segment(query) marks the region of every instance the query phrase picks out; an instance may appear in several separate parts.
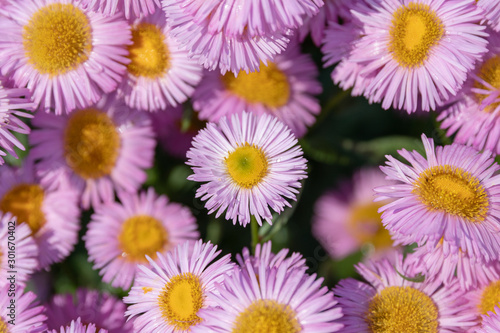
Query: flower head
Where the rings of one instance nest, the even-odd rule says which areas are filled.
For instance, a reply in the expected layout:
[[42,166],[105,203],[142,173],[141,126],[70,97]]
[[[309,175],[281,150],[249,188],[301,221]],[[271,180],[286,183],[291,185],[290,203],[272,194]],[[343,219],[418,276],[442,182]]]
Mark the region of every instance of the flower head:
[[164,255],[158,254],[156,260],[149,259],[152,269],[139,265],[140,271],[128,296],[124,298],[125,303],[131,304],[125,314],[131,318],[135,318],[134,325],[134,332],[149,332],[153,330],[166,333],[191,331],[207,319],[200,314],[200,310],[215,305],[209,293],[215,289],[214,284],[222,282],[225,274],[230,271],[233,266],[230,262],[229,254],[215,261],[214,260],[220,252],[217,247],[209,243],[203,243],[200,239],[192,246],[185,242]]
[[341,331],[342,325],[337,321],[342,315],[332,292],[321,286],[322,278],[316,279],[316,275],[306,275],[304,266],[291,266],[288,260],[272,263],[267,260],[245,260],[241,267],[236,267],[231,274],[225,277],[223,284],[218,284],[216,292],[212,295],[218,307],[206,308],[202,313],[207,317],[205,324],[195,328],[193,332],[269,332],[334,332]]
[[210,123],[193,139],[193,146],[187,153],[188,160],[186,163],[192,167],[194,174],[188,177],[189,180],[204,182],[197,191],[196,196],[208,201],[204,206],[209,209],[209,214],[217,211],[216,218],[226,211],[225,218],[233,220],[233,224],[239,223],[244,226],[250,222],[250,217],[254,216],[260,225],[262,218],[271,223],[272,217],[270,207],[276,212],[282,212],[285,206],[291,206],[285,198],[296,200],[297,189],[301,187],[300,180],[306,178],[306,161],[302,156],[301,148],[297,146],[297,140],[286,126],[270,115],[257,116],[245,112],[240,115],[234,115],[230,118],[223,117],[218,124]]
[[0,65],[2,73],[12,79],[17,87],[26,87],[31,90],[34,102],[44,111],[54,110],[56,114],[68,113],[77,108],[85,108],[98,101],[103,94],[115,90],[126,68],[124,64],[128,64],[126,45],[130,43],[131,34],[129,24],[118,15],[105,18],[102,13],[89,10],[75,0],[44,0],[38,1],[22,0],[13,2],[5,10],[9,12],[9,19],[3,19],[3,32],[0,36]]
[[121,203],[115,202],[101,205],[95,211],[88,226],[88,231],[84,238],[90,260],[95,262],[94,268],[99,269],[104,281],[109,282],[115,287],[129,289],[138,270],[137,264],[147,264],[146,255],[156,260],[156,253],[165,254],[179,244],[189,241],[193,241],[199,238],[195,219],[187,207],[171,202],[164,196],[158,196],[151,187],[147,192],[136,194],[120,194]]
[[394,264],[389,259],[357,265],[357,270],[369,283],[360,282],[350,278],[341,280],[334,290],[344,315],[339,321],[345,326],[342,332],[349,333],[414,332],[456,332],[474,326],[475,315],[471,306],[464,297],[465,292],[461,291],[457,283],[446,287],[442,285],[440,281],[427,278],[423,281],[413,282],[407,278],[418,274],[411,267],[402,262],[402,255],[398,255]]
[[152,166],[155,145],[154,134],[148,114],[129,108],[113,94],[105,96],[96,104],[89,108],[75,110],[69,115],[58,116],[39,112],[33,120],[33,125],[38,128],[32,132],[29,139],[33,147],[31,153],[41,161],[37,165],[37,169],[42,178],[41,183],[52,188],[60,187],[61,179],[69,178],[70,185],[78,190],[82,195],[82,207],[87,208],[114,200],[114,191],[123,192],[135,192],[146,179],[145,169]]
[[447,135],[456,134],[454,138],[455,143],[467,144],[479,150],[489,150],[500,155],[500,75],[500,32],[496,32],[490,31],[489,43],[488,47],[489,51],[485,56],[483,62],[478,63],[475,69],[470,75],[468,80],[451,105],[448,107],[439,115],[438,120],[442,120],[441,128],[447,129]]
[[[346,59],[351,69],[364,79],[363,94],[372,102],[382,102],[382,107],[386,109],[392,107],[406,110],[410,113],[420,109],[427,111],[436,109],[459,91],[473,65],[486,51],[487,40],[484,26],[478,24],[483,18],[483,13],[472,0],[463,0],[453,2],[438,0],[418,0],[414,1],[396,0],[383,1],[377,0],[368,2],[360,1],[352,11],[354,18],[352,31],[360,31],[359,37],[354,40],[352,49]],[[343,75],[344,79],[354,79],[349,75]]]
[[393,243],[389,231],[384,228],[378,209],[383,206],[383,202],[373,202],[374,197],[373,188],[386,184],[383,173],[378,170],[364,169],[355,173],[352,182],[346,183],[335,191],[331,191],[322,196],[315,205],[315,214],[312,226],[313,233],[330,255],[337,259],[341,259],[365,246],[371,246],[371,252],[377,251],[381,252],[392,248]]
[[481,153],[472,148],[457,144],[434,147],[433,140],[421,135],[427,157],[425,158],[415,151],[409,152],[404,149],[398,153],[412,165],[405,164],[388,155],[388,162],[381,169],[387,175],[387,179],[397,181],[396,185],[375,188],[379,200],[394,200],[381,208],[383,223],[396,239],[405,244],[416,242],[420,245],[425,243],[432,248],[442,240],[452,252],[465,251],[471,258],[483,258],[485,262],[500,258],[500,227],[498,223],[500,216],[498,205],[500,198],[496,195],[500,189],[500,175],[494,175],[500,168],[495,162],[489,151]]
[[[78,240],[79,221],[80,211],[78,207],[78,194],[61,179],[62,185],[57,189],[51,189],[40,183],[39,178],[35,176],[35,171],[32,158],[28,157],[23,161],[24,165],[17,169],[6,166],[0,167],[0,211],[16,216],[18,224],[25,223],[29,226],[30,232],[38,247],[37,257],[38,261],[38,269],[47,269],[50,264],[61,261],[70,254]],[[18,237],[22,235],[23,226],[19,228],[20,233]]]
[[182,49],[179,43],[171,36],[170,29],[167,25],[163,11],[158,11],[152,15],[136,19],[132,25],[132,44],[128,46],[130,62],[127,66],[127,74],[120,88],[127,104],[131,107],[143,110],[154,111],[163,110],[169,106],[175,106],[186,101],[190,97],[201,78],[202,68],[197,62],[197,58],[188,58],[188,51]]
[[223,116],[228,116],[235,113],[240,114],[244,111],[256,114],[270,114],[275,116],[288,126],[297,137],[303,136],[307,131],[307,127],[312,125],[315,121],[315,117],[320,111],[320,105],[314,95],[321,93],[322,89],[317,77],[318,73],[316,66],[308,55],[300,53],[299,44],[295,42],[288,46],[287,50],[266,65],[262,63],[257,71],[246,73],[242,70],[236,75],[230,72],[223,75],[216,71],[206,71],[204,77],[193,96],[193,108],[199,112],[200,119],[216,122]]

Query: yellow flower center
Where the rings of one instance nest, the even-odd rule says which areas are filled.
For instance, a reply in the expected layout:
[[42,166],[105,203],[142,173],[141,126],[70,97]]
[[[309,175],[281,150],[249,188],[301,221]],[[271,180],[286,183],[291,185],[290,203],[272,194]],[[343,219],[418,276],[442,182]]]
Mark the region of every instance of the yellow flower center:
[[71,4],[54,3],[41,8],[32,16],[30,20],[23,28],[23,45],[29,62],[42,74],[59,75],[74,69],[87,60],[92,50],[92,33],[88,18],[83,11]]
[[64,152],[67,163],[80,177],[87,179],[91,178],[93,179],[102,177],[110,174],[114,167],[119,153],[120,145],[120,137],[113,122],[107,114],[95,109],[90,108],[75,111],[70,115],[64,135]]
[[4,212],[10,212],[17,217],[17,222],[20,223],[24,222],[28,224],[31,229],[33,235],[45,224],[46,220],[44,212],[42,211],[42,207],[44,199],[44,190],[37,184],[19,184],[10,189],[0,200],[0,210]]
[[369,304],[366,320],[372,333],[399,333],[403,332],[422,333],[438,333],[438,310],[432,299],[422,292],[414,288],[410,287],[391,286],[384,289],[379,293],[373,297]]
[[413,193],[417,194],[422,202],[426,205],[429,210],[438,210],[443,211],[449,214],[459,216],[473,222],[480,222],[484,220],[488,212],[489,203],[487,194],[480,181],[469,173],[457,167],[447,165],[433,166],[421,173],[415,183]]
[[481,296],[481,300],[479,305],[479,309],[481,314],[486,314],[490,311],[494,312],[494,307],[496,306],[500,307],[500,279],[499,281],[495,281],[489,284],[483,291]]
[[157,252],[163,250],[168,243],[168,234],[160,221],[148,215],[138,215],[127,219],[123,224],[121,232],[118,238],[127,259],[135,261],[146,261],[145,255],[155,258]]
[[261,63],[259,72],[253,72],[247,73],[241,70],[236,78],[233,73],[229,72],[222,76],[222,81],[226,89],[232,93],[244,99],[249,103],[259,103],[270,108],[277,108],[283,106],[288,102],[290,95],[290,87],[287,76],[274,64],[269,62],[267,67]]
[[169,60],[169,52],[166,44],[164,35],[158,26],[148,23],[141,23],[132,28],[132,40],[133,44],[128,47],[129,53],[129,57],[131,61],[128,67],[128,71],[135,76],[141,76],[151,78],[157,78],[163,75],[168,69],[170,65]]
[[0,333],[6,333],[10,332],[8,331],[8,327],[6,323],[5,323],[3,319],[0,319]]
[[431,49],[442,37],[444,30],[441,20],[436,15],[429,6],[424,4],[411,2],[407,6],[403,6],[393,13],[392,25],[390,29],[390,41],[389,50],[392,54],[394,59],[403,67],[409,67],[420,66],[427,58]]
[[266,175],[268,171],[268,161],[263,151],[254,145],[250,145],[246,142],[245,145],[239,147],[229,154],[225,161],[228,173],[236,184],[241,187],[249,189],[258,184]]
[[[484,62],[479,71],[478,76],[483,80],[488,83],[493,87],[500,90],[500,57],[496,56]],[[485,112],[492,112],[500,105],[500,101],[495,103],[493,103],[484,109]],[[475,81],[473,86],[476,88],[486,90],[488,91],[492,89],[488,87],[481,83],[481,82]],[[480,103],[489,95],[476,93],[475,96],[479,103]]]
[[302,329],[300,324],[296,318],[296,313],[288,305],[280,304],[273,300],[264,300],[260,299],[255,301],[241,313],[237,316],[231,333],[266,333],[270,332],[275,333],[299,333]]
[[382,248],[391,247],[393,244],[389,231],[383,227],[382,222],[381,215],[377,210],[383,205],[380,203],[370,203],[366,204],[351,207],[351,213],[347,225],[351,235],[357,239],[361,244],[370,243],[377,249]]
[[198,277],[191,273],[183,273],[172,278],[165,286],[158,299],[160,309],[163,317],[170,325],[174,326],[176,330],[183,331],[187,330],[192,326],[199,323],[203,320],[197,316],[198,311],[202,308],[204,300],[204,296],[201,284]]

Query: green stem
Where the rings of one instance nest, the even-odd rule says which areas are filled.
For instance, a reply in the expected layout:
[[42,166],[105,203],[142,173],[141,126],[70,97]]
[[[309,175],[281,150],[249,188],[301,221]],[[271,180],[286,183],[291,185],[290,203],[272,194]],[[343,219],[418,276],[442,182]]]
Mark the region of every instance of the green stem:
[[255,253],[256,245],[260,243],[259,232],[259,226],[254,216],[252,214],[251,219],[251,227],[252,245],[252,249],[253,253]]

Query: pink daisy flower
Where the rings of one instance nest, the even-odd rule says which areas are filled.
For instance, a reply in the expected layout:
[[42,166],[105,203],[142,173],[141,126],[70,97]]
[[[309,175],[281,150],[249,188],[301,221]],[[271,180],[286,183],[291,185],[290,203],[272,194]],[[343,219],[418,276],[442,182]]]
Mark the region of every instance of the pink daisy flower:
[[488,22],[493,28],[494,30],[499,31],[500,31],[500,4],[498,1],[494,0],[478,0],[477,3],[478,7],[482,8],[484,11],[485,17],[487,18]]
[[125,304],[120,300],[109,294],[99,292],[94,290],[78,289],[75,295],[67,294],[54,295],[50,302],[46,307],[47,323],[48,329],[58,329],[62,326],[70,326],[71,322],[79,319],[84,323],[92,323],[110,333],[132,333],[132,321],[127,322],[124,315],[126,308]]
[[92,323],[84,324],[81,321],[81,320],[80,316],[77,320],[73,320],[68,326],[62,327],[61,325],[60,330],[58,330],[54,329],[50,331],[46,331],[49,333],[107,333],[109,332],[105,329],[101,329],[97,330],[96,325]]
[[[36,177],[32,158],[26,158],[21,168],[15,169],[8,166],[3,166],[0,171],[0,212],[9,212],[16,217],[19,224],[25,222],[31,228],[30,232],[38,247],[38,269],[47,269],[51,263],[60,262],[70,254],[78,240],[79,222],[80,211],[77,204],[78,200],[77,193],[64,183],[57,189],[50,189],[44,185],[39,183],[39,179]],[[18,227],[19,233],[22,229]],[[15,237],[21,237],[21,234]]]
[[32,156],[40,161],[37,165],[37,172],[41,176],[43,185],[52,188],[60,187],[61,179],[68,177],[70,184],[82,194],[81,201],[83,208],[95,207],[104,202],[114,202],[114,191],[123,192],[135,192],[146,179],[145,169],[150,168],[153,162],[155,145],[154,134],[148,114],[126,107],[123,101],[113,94],[105,96],[96,104],[90,108],[76,110],[69,115],[59,116],[38,112],[31,123],[37,128],[30,135],[29,139],[33,147],[31,151]]
[[172,38],[170,31],[166,24],[165,15],[161,10],[152,15],[136,19],[132,25],[132,44],[128,46],[130,62],[127,66],[127,75],[121,87],[122,93],[128,106],[147,111],[163,110],[169,106],[175,106],[186,101],[192,94],[202,75],[202,67],[197,64],[197,58],[188,58],[188,51],[184,50],[176,40]]
[[160,0],[81,0],[82,4],[85,4],[88,8],[93,10],[102,12],[105,16],[112,16],[119,12],[124,12],[127,19],[131,17],[147,16],[156,12],[161,6]]
[[263,219],[272,225],[272,215],[269,207],[279,214],[290,203],[285,199],[296,200],[296,194],[301,186],[300,180],[306,179],[306,160],[302,156],[302,150],[297,144],[297,140],[286,126],[273,116],[267,115],[257,116],[245,112],[240,115],[233,115],[229,120],[224,116],[218,124],[210,123],[193,139],[193,146],[187,153],[188,160],[186,164],[191,166],[194,172],[187,179],[205,183],[196,191],[196,197],[201,197],[210,213],[216,212],[216,218],[225,212],[225,218],[246,227],[253,215],[260,226]]
[[6,279],[12,274],[12,270],[16,272],[15,279],[17,284],[24,285],[30,275],[38,268],[38,248],[32,236],[30,227],[25,223],[17,224],[17,218],[10,213],[4,213],[0,212],[0,287],[11,283]]
[[35,294],[29,291],[27,292],[23,292],[23,288],[17,285],[6,285],[0,289],[0,327],[4,332],[13,333],[39,333],[48,331],[45,323],[46,317],[44,314],[45,310],[43,306],[38,305]]
[[213,301],[210,292],[214,290],[216,283],[221,283],[225,274],[231,270],[234,265],[230,261],[230,254],[214,261],[221,251],[217,251],[217,247],[209,243],[203,243],[200,239],[192,246],[187,243],[178,246],[164,255],[158,253],[156,261],[148,257],[152,269],[139,265],[140,271],[128,296],[124,298],[125,303],[131,304],[125,314],[131,318],[135,318],[134,325],[134,332],[163,333],[192,331],[197,325],[202,325],[207,318],[199,315],[202,309],[216,305]]
[[423,158],[417,151],[409,152],[404,149],[397,152],[412,165],[404,164],[391,156],[387,156],[388,162],[380,168],[387,175],[387,179],[397,181],[396,185],[384,186],[376,188],[377,200],[393,200],[379,210],[384,212],[382,216],[383,223],[393,236],[404,244],[417,243],[421,245],[427,242],[427,246],[434,247],[442,240],[446,245],[447,253],[467,252],[469,256],[487,262],[500,259],[500,212],[499,208],[500,196],[500,175],[494,175],[500,168],[495,162],[490,152],[481,153],[472,148],[457,144],[434,148],[434,141],[422,135],[423,142],[427,158]]
[[344,315],[339,321],[346,326],[341,332],[350,333],[398,332],[463,332],[468,328],[474,326],[476,317],[471,306],[464,297],[465,292],[461,291],[457,283],[446,287],[442,285],[440,281],[426,278],[423,282],[412,282],[402,276],[410,277],[414,276],[416,272],[402,262],[402,255],[398,255],[395,264],[386,259],[376,262],[370,262],[366,265],[360,264],[356,265],[357,270],[368,283],[357,281],[351,278],[341,280],[334,290],[338,301]]
[[199,120],[196,112],[191,112],[191,117],[189,125],[185,130],[183,127],[183,115],[185,107],[181,105],[177,105],[176,107],[168,107],[167,109],[152,113],[151,112],[152,123],[158,142],[168,153],[177,158],[182,159],[186,159],[186,153],[191,146],[191,142],[198,132],[198,131],[206,126],[206,123]]
[[14,146],[24,151],[25,149],[21,143],[13,134],[13,132],[28,134],[30,131],[30,127],[17,117],[32,118],[31,114],[18,109],[23,109],[26,111],[32,111],[34,104],[29,100],[30,94],[29,89],[23,88],[9,88],[4,79],[0,78],[0,166],[4,163],[2,156],[6,156],[6,152],[17,158],[17,155],[13,146]]
[[276,56],[273,62],[268,62],[267,65],[261,64],[258,71],[247,73],[242,71],[236,76],[232,73],[221,74],[216,71],[206,71],[203,79],[193,96],[193,108],[199,112],[200,119],[216,122],[222,117],[234,114],[240,114],[244,111],[253,113],[258,115],[267,113],[275,116],[288,126],[297,137],[303,136],[307,131],[307,127],[313,124],[321,109],[319,102],[315,96],[322,92],[322,87],[317,78],[318,70],[309,55],[301,54],[298,43],[292,43],[282,55]]
[[[199,63],[209,70],[219,68],[222,74],[231,71],[236,74],[241,70],[248,71],[258,71],[261,62],[265,63],[284,50],[289,40],[285,35],[289,31],[270,31],[260,35],[252,35],[248,29],[237,35],[228,34],[227,29],[233,21],[237,24],[250,12],[241,11],[227,3],[234,0],[226,0],[222,1],[214,0],[209,1],[163,0],[162,4],[168,23],[172,28],[171,33],[189,51],[191,56],[199,56]],[[261,21],[264,16],[259,13],[255,17]],[[245,6],[256,3],[253,1],[245,1]],[[276,13],[271,9],[265,13]],[[224,25],[224,29],[219,28],[220,23]],[[283,4],[279,2],[280,8],[284,8]],[[310,0],[302,1],[309,4]],[[266,0],[267,6],[272,6]]]
[[102,13],[87,10],[83,4],[76,4],[76,0],[22,0],[11,2],[11,6],[5,9],[9,12],[10,19],[2,18],[0,24],[3,32],[0,37],[0,65],[3,74],[12,78],[17,87],[26,87],[32,91],[33,100],[44,111],[54,110],[56,114],[68,113],[77,108],[85,108],[98,101],[103,94],[115,90],[126,69],[124,64],[128,64],[126,44],[130,44],[130,28],[127,22],[121,19],[121,14],[105,18]]
[[411,2],[404,0],[378,0],[369,2],[360,2],[352,11],[353,16],[360,22],[362,35],[354,42],[354,46],[349,56],[349,62],[362,67],[359,71],[359,75],[370,80],[364,90],[364,95],[372,102],[381,102],[384,109],[391,107],[407,110],[409,114],[419,109],[426,111],[433,110],[444,103],[460,89],[464,82],[468,73],[486,51],[485,26],[478,24],[483,18],[483,13],[472,0],[463,0],[451,2],[442,0],[419,0]]
[[477,65],[475,71],[471,73],[470,78],[453,104],[442,112],[437,120],[442,120],[441,128],[447,129],[447,135],[456,134],[453,142],[470,145],[479,150],[489,150],[500,155],[500,81],[496,75],[496,71],[500,70],[500,33],[492,31],[489,40],[489,51],[485,56],[485,60]]
[[382,224],[381,214],[377,210],[383,206],[382,202],[373,202],[374,197],[373,188],[379,186],[387,184],[383,173],[376,169],[363,169],[355,173],[351,182],[346,182],[336,190],[328,192],[317,201],[314,209],[315,213],[312,223],[312,230],[314,235],[329,254],[337,261],[361,249],[371,254],[384,252],[392,248],[393,243],[389,232]]
[[500,311],[497,310],[500,306],[500,279],[498,275],[500,272],[500,265],[497,265],[495,271],[496,277],[491,279],[485,284],[478,287],[467,294],[467,299],[473,308],[475,313],[478,315],[477,328],[484,326],[481,319],[491,316],[500,315]]
[[265,259],[255,263],[247,259],[242,267],[235,267],[231,275],[226,275],[223,285],[217,284],[217,291],[210,296],[215,300],[217,307],[207,308],[202,312],[206,320],[201,326],[193,328],[193,332],[273,332],[279,331],[313,333],[342,331],[342,326],[337,320],[342,316],[342,312],[336,301],[332,292],[326,287],[321,286],[323,278],[316,279],[316,274],[310,276],[305,273],[305,267],[291,268],[287,261],[271,266]]
[[442,281],[445,285],[449,285],[458,282],[463,290],[472,290],[489,283],[490,281],[500,279],[500,262],[496,261],[487,262],[473,257],[471,258],[468,253],[461,251],[453,252],[447,242],[440,242],[436,247],[432,248],[429,246],[424,245],[415,249],[413,253],[407,255],[406,261],[411,265],[413,265],[419,270]]
[[147,264],[146,255],[155,259],[157,253],[166,253],[179,244],[199,238],[196,221],[188,208],[176,203],[170,202],[166,196],[158,196],[151,187],[147,192],[136,194],[124,194],[120,195],[121,203],[113,202],[97,207],[88,226],[88,231],[84,238],[89,255],[89,259],[95,263],[94,269],[99,269],[104,282],[108,282],[115,287],[120,287],[126,290],[130,287],[138,271],[137,263]]
[[496,306],[494,311],[482,316],[482,322],[481,327],[475,332],[478,333],[496,333],[500,331],[500,307]]

